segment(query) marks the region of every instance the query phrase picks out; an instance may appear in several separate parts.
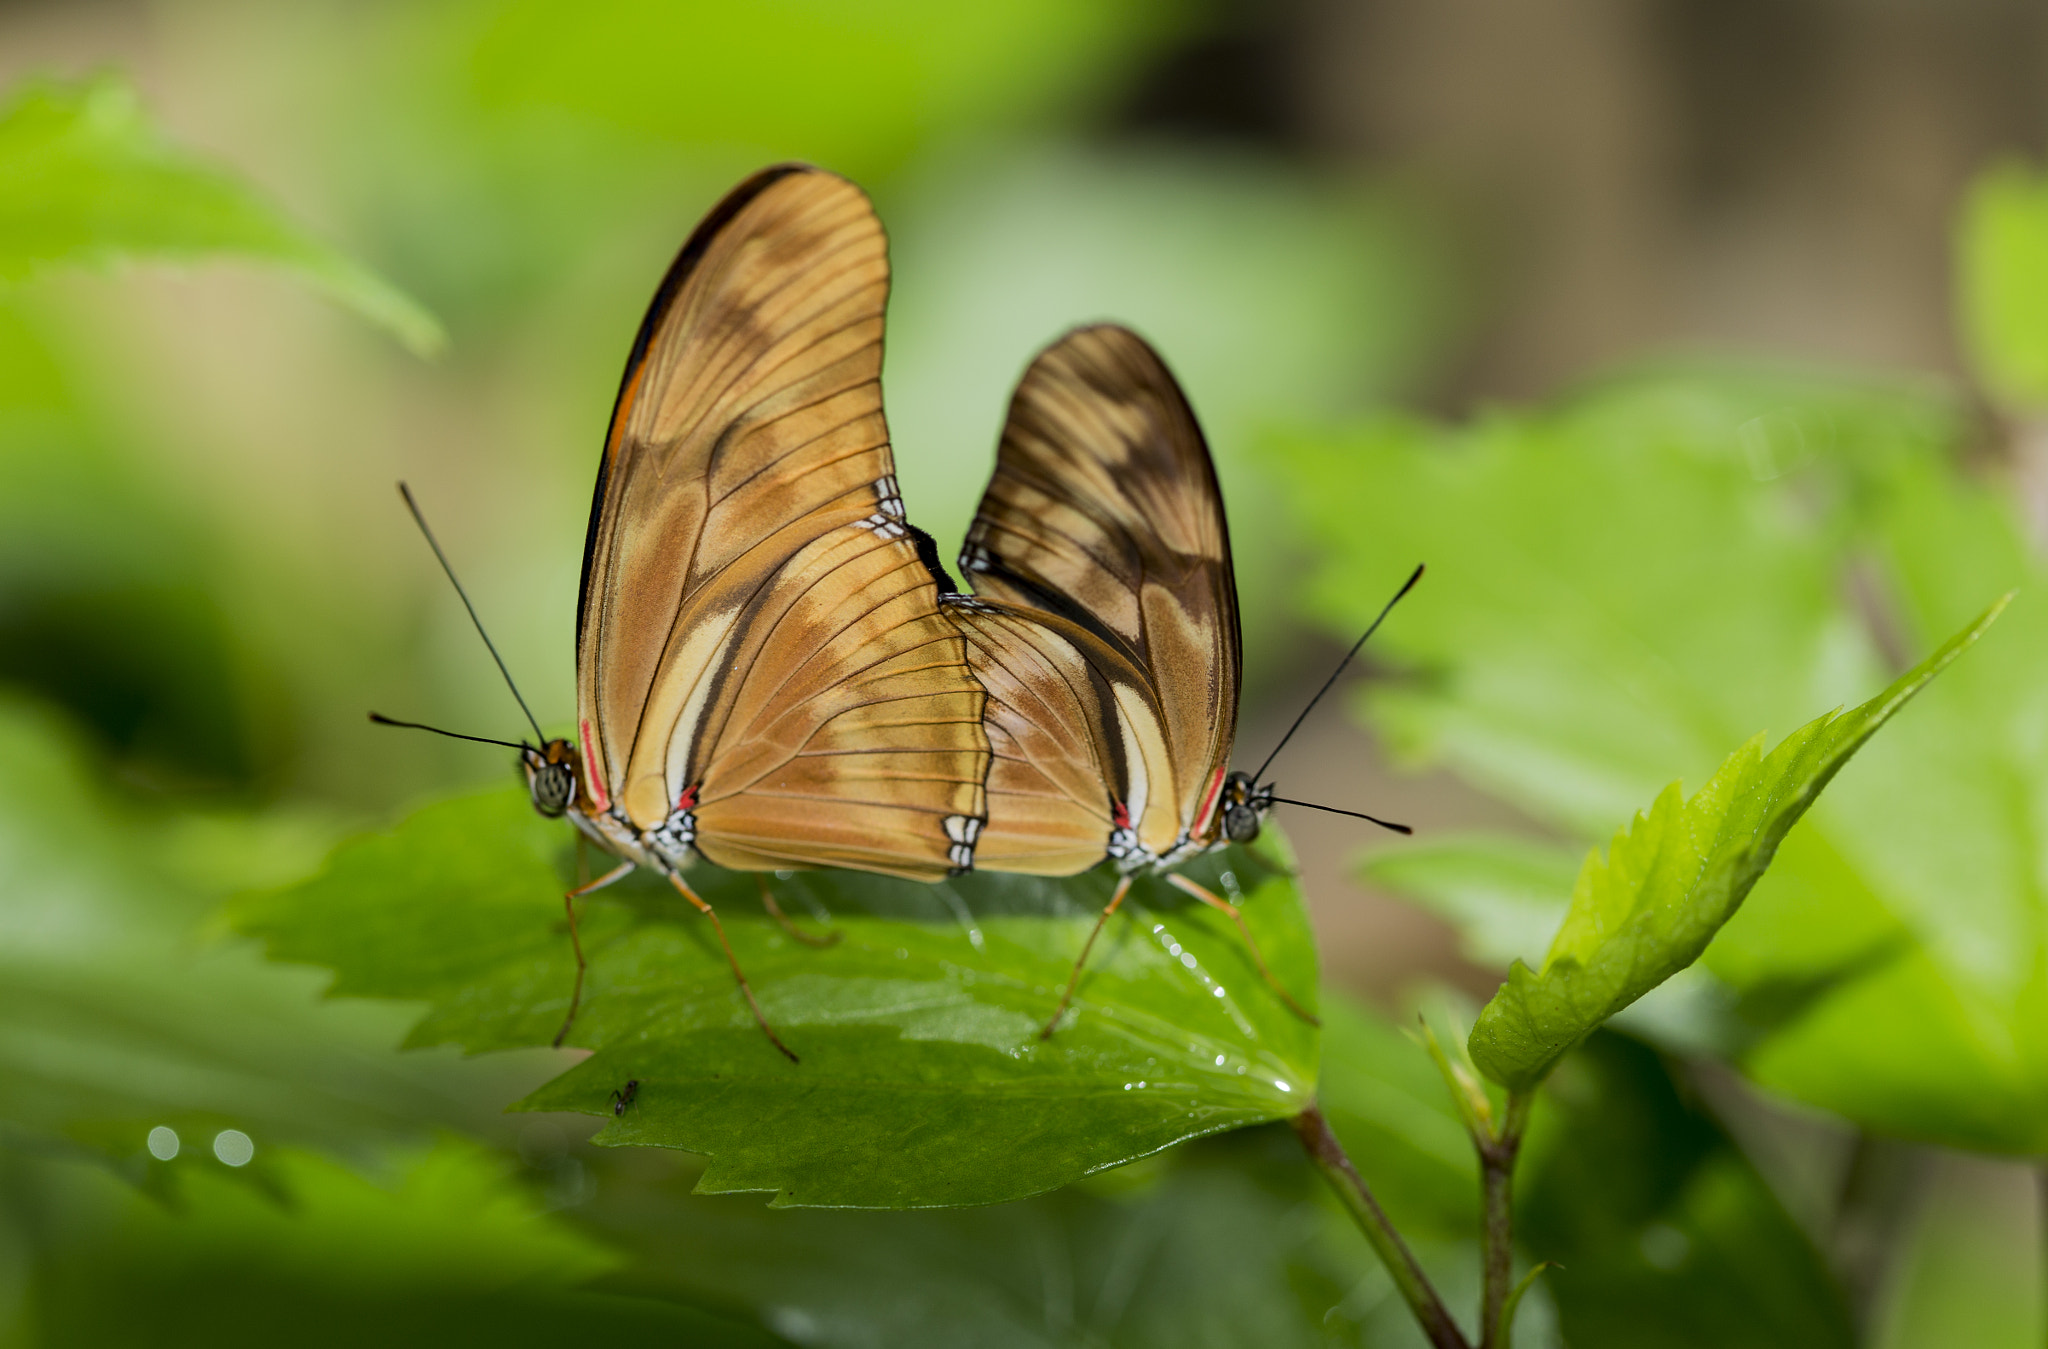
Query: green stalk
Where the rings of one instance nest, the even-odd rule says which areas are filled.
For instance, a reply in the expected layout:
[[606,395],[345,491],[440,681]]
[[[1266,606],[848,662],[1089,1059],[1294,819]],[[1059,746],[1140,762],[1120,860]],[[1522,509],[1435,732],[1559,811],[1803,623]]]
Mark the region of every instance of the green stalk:
[[1511,1092],[1498,1131],[1472,1133],[1481,1166],[1483,1233],[1482,1349],[1508,1349],[1511,1333],[1513,1265],[1512,1191],[1513,1175],[1532,1098],[1530,1092]]
[[1311,1106],[1292,1121],[1312,1161],[1321,1170],[1375,1251],[1434,1349],[1470,1349],[1470,1344],[1459,1330],[1413,1255],[1385,1215],[1318,1108]]

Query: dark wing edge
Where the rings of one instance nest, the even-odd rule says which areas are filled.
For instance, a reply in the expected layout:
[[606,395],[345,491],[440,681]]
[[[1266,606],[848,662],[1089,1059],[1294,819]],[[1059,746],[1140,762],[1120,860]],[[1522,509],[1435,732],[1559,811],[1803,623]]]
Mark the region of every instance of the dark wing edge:
[[579,585],[576,630],[577,650],[581,648],[589,608],[592,571],[608,481],[634,389],[652,343],[670,308],[718,235],[752,202],[775,183],[796,174],[820,171],[810,165],[793,162],[772,166],[756,173],[728,192],[698,224],[670,264],[649,305],[628,354],[608,424],[588,518]]

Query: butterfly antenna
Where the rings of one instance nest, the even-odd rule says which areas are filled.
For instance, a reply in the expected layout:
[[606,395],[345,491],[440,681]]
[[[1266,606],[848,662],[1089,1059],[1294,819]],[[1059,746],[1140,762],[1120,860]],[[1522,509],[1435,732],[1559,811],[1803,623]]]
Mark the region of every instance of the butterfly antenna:
[[1418,583],[1426,567],[1419,565],[1348,651],[1316,694],[1309,700],[1288,730],[1252,777],[1254,782],[1261,780],[1267,769],[1296,732],[1322,697],[1328,693],[1348,665],[1381,624],[1395,605]]
[[1263,799],[1276,804],[1285,804],[1319,810],[1368,821],[1394,832],[1404,835],[1412,835],[1413,831],[1410,826],[1363,813],[1309,802],[1277,797],[1270,794],[1262,794]]
[[545,745],[548,741],[516,686],[505,663],[486,632],[474,607],[406,484],[401,481],[397,486],[405,503],[469,614],[478,633],[497,665],[511,692],[536,734],[537,743]]
[[525,751],[529,746],[492,738],[469,735],[450,731],[424,724],[393,719],[372,711],[369,715],[369,720],[376,724],[400,728],[425,730],[439,735],[460,740],[496,745]]

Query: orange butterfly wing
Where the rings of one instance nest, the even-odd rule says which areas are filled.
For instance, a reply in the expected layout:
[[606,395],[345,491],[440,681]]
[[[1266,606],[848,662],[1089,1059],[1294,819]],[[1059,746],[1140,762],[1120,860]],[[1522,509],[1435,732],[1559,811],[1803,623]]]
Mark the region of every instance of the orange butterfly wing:
[[797,165],[758,173],[716,206],[683,249],[658,292],[628,362],[595,492],[578,619],[579,742],[589,806],[653,829],[685,801],[694,807],[698,849],[714,863],[748,869],[835,864],[929,880],[952,869],[958,836],[985,815],[983,693],[967,666],[963,639],[938,610],[940,571],[928,541],[903,523],[879,386],[888,269],[885,236],[864,194],[843,179]]
[[1013,398],[994,473],[960,558],[976,597],[947,604],[968,640],[970,662],[989,694],[989,820],[976,847],[977,867],[1065,875],[1101,860],[1121,806],[1140,845],[1155,857],[1211,832],[1223,769],[1233,743],[1242,660],[1228,532],[1213,464],[1191,410],[1170,373],[1145,341],[1123,328],[1101,325],[1072,332],[1036,358]]

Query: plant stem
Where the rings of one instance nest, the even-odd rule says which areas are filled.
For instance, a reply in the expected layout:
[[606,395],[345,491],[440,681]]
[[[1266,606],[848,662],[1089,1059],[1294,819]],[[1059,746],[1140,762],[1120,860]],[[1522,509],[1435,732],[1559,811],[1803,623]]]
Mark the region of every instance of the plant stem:
[[1928,1177],[1929,1159],[1920,1147],[1860,1131],[1850,1152],[1836,1196],[1836,1207],[1827,1252],[1861,1333],[1872,1334],[1884,1308],[1885,1292],[1900,1253],[1902,1237]]
[[[2036,1166],[2036,1176],[2039,1187],[2040,1207],[2040,1221],[2038,1226],[2039,1254],[2042,1263],[2040,1272],[2042,1276],[2041,1290],[2042,1320],[2044,1332],[2048,1332],[2048,1160],[2044,1160]],[[2044,1342],[2048,1342],[2048,1334],[2044,1334]]]
[[1504,1117],[1496,1133],[1472,1135],[1480,1159],[1483,1209],[1483,1275],[1481,1349],[1504,1349],[1511,1328],[1500,1323],[1513,1282],[1513,1243],[1512,1198],[1513,1175],[1532,1098],[1528,1092],[1510,1093]]
[[1329,1181],[1382,1262],[1434,1349],[1471,1349],[1406,1244],[1397,1233],[1344,1150],[1319,1109],[1311,1106],[1292,1121],[1312,1161]]

